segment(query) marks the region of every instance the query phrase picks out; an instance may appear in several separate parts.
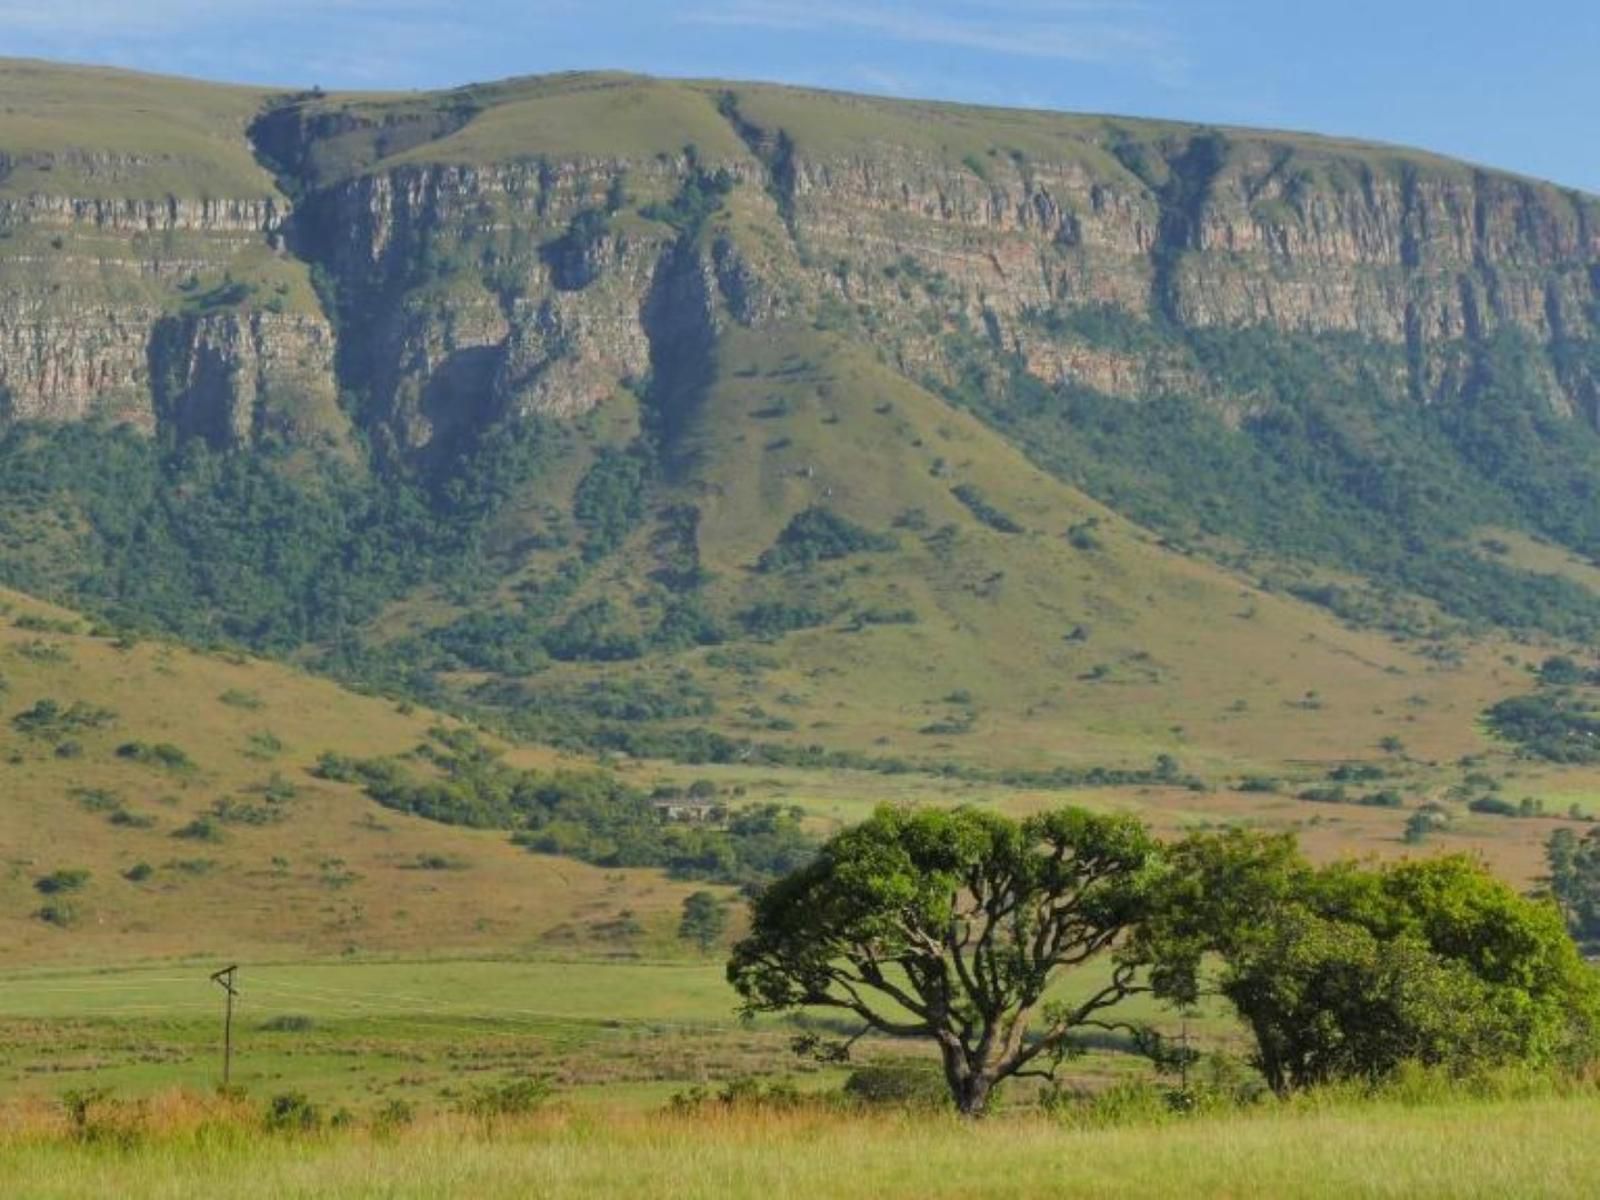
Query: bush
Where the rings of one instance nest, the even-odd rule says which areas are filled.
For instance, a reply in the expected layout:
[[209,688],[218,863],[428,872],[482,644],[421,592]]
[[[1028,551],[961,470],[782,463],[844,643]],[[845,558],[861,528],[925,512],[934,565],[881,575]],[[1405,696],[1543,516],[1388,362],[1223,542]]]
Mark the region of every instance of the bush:
[[289,1134],[314,1132],[322,1127],[323,1121],[321,1110],[302,1093],[292,1092],[274,1096],[266,1108],[262,1122],[269,1132]]
[[1348,796],[1345,787],[1337,785],[1330,786],[1316,786],[1302,790],[1298,795],[1298,799],[1312,802],[1341,804],[1347,802]]
[[1570,686],[1583,682],[1585,678],[1585,671],[1570,658],[1565,656],[1550,656],[1545,659],[1538,670],[1540,684],[1555,686]]
[[910,1059],[897,1060],[889,1059],[860,1065],[849,1074],[842,1086],[843,1095],[866,1104],[926,1108],[945,1108],[951,1104],[949,1087],[939,1066],[929,1061]]
[[816,1102],[816,1098],[806,1097],[788,1080],[777,1080],[764,1083],[759,1079],[747,1076],[730,1080],[713,1096],[706,1087],[698,1085],[672,1095],[669,1102],[670,1111],[684,1115],[696,1115],[704,1112],[713,1102],[725,1109],[791,1111]]
[[908,607],[895,608],[873,605],[857,611],[851,618],[851,626],[853,630],[858,630],[871,626],[900,625],[911,625],[920,623],[920,617],[915,609]]
[[1520,811],[1517,805],[1511,802],[1495,796],[1484,796],[1473,799],[1467,806],[1469,810],[1475,813],[1511,817],[1519,816]]
[[1398,808],[1403,806],[1403,797],[1398,791],[1391,789],[1386,789],[1366,794],[1356,800],[1359,805],[1371,807]]
[[90,870],[79,868],[61,868],[37,879],[34,884],[35,889],[42,894],[49,895],[78,891],[86,885],[91,876]]
[[119,746],[115,752],[120,758],[173,771],[188,771],[194,767],[194,763],[181,748],[169,743],[148,744],[143,742],[130,742]]
[[543,1107],[554,1094],[554,1084],[549,1076],[535,1076],[516,1079],[496,1084],[481,1085],[463,1102],[462,1109],[468,1114],[482,1118],[490,1118],[527,1115]]
[[66,900],[53,900],[35,911],[35,915],[37,919],[60,928],[70,928],[79,921],[79,911],[74,904]]
[[279,804],[270,802],[256,803],[229,796],[220,798],[213,803],[210,814],[202,819],[208,822],[212,820],[226,824],[260,827],[278,823],[287,817],[286,810]]
[[1071,526],[1066,535],[1069,543],[1074,549],[1084,552],[1094,551],[1100,548],[1101,544],[1093,531],[1098,527],[1099,519],[1092,517],[1085,521]]
[[625,661],[640,658],[644,652],[644,644],[639,634],[618,627],[616,610],[609,599],[601,598],[574,611],[558,626],[544,635],[541,645],[551,658],[564,662],[602,662]]
[[443,871],[462,870],[466,868],[466,863],[460,859],[442,854],[422,852],[418,854],[414,864],[414,869],[430,871]]
[[624,452],[608,447],[601,450],[594,463],[579,483],[574,494],[573,515],[588,533],[582,552],[587,560],[595,560],[616,549],[644,515],[644,491],[649,472],[649,460],[642,451]]
[[104,728],[116,720],[115,710],[77,702],[65,707],[55,700],[46,698],[38,701],[31,707],[13,717],[12,726],[27,736],[51,740],[59,740],[75,732]]
[[1370,782],[1385,778],[1386,772],[1383,767],[1369,763],[1345,763],[1332,768],[1328,773],[1328,778],[1338,782]]
[[109,790],[89,788],[76,788],[70,793],[86,811],[93,813],[112,813],[122,808],[124,802],[121,796]]
[[873,533],[821,506],[812,506],[795,515],[781,532],[775,544],[759,556],[756,569],[765,573],[808,568],[820,561],[839,559],[858,552],[887,552],[897,548],[898,542],[892,535]]
[[1024,532],[1023,527],[1010,516],[990,503],[978,487],[969,483],[964,483],[952,488],[952,495],[966,507],[980,522],[1001,533],[1016,534]]
[[88,1144],[111,1145],[121,1150],[129,1150],[138,1145],[148,1131],[147,1111],[141,1103],[120,1101],[113,1098],[110,1089],[102,1087],[65,1090],[59,1100],[67,1120],[71,1139]]
[[416,1110],[412,1104],[402,1098],[395,1098],[387,1101],[375,1111],[372,1122],[374,1130],[380,1134],[391,1133],[412,1124],[416,1118]]
[[1491,729],[1500,736],[1519,745],[1525,754],[1559,763],[1591,763],[1600,761],[1600,715],[1590,702],[1569,691],[1555,690],[1502,700],[1487,710],[1486,719]]
[[199,816],[172,832],[172,837],[207,842],[220,842],[223,838],[222,830],[211,816]]
[[109,823],[117,827],[137,829],[149,829],[154,827],[157,823],[155,818],[148,815],[136,813],[125,809],[119,809],[109,814]]
[[771,640],[790,632],[821,626],[829,619],[827,614],[817,607],[805,603],[797,604],[781,601],[762,601],[735,614],[735,618],[748,634],[754,637]]

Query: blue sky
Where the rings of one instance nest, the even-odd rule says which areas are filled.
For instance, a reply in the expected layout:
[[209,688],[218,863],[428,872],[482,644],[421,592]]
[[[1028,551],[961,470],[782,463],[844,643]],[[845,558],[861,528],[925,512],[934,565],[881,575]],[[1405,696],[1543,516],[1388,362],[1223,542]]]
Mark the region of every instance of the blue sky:
[[556,70],[613,67],[661,74],[786,81],[854,90],[1072,110],[1152,115],[1343,134],[1416,145],[1600,192],[1600,4],[1593,0],[1353,0],[1316,4],[1287,0],[861,0],[0,0],[0,54],[97,62],[221,79],[340,88],[432,87]]

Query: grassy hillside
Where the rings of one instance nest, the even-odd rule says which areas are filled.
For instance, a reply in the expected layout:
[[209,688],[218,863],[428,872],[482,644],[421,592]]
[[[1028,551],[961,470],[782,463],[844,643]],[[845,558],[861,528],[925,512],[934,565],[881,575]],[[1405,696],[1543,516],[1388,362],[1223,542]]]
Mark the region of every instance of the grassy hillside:
[[73,197],[162,201],[170,196],[214,200],[267,198],[277,194],[270,177],[255,161],[243,131],[268,95],[263,89],[226,86],[105,68],[78,67],[28,60],[0,59],[0,143],[4,167],[0,171],[0,199],[37,192]]
[[[527,853],[499,830],[458,828],[377,806],[357,783],[332,782],[315,768],[328,750],[360,761],[410,754],[446,717],[355,694],[281,665],[236,654],[203,654],[97,630],[85,619],[10,593],[0,631],[0,736],[6,817],[0,837],[0,944],[10,965],[224,955],[253,961],[310,954],[690,954],[674,935],[680,900],[695,887],[647,869],[603,869]],[[1223,741],[1242,716],[1220,712],[1181,740],[1169,730],[1139,751],[1173,748],[1199,777],[1108,786],[1023,775],[928,775],[857,768],[615,760],[622,781],[643,791],[705,781],[723,804],[797,806],[817,834],[860,819],[878,802],[984,803],[1015,814],[1066,802],[1133,810],[1166,833],[1225,821],[1298,830],[1316,855],[1413,853],[1401,830],[1415,805],[1432,800],[1451,818],[1419,851],[1475,848],[1516,880],[1540,873],[1542,843],[1571,804],[1592,811],[1592,768],[1518,765],[1504,752],[1458,764],[1452,755],[1482,742],[1459,742],[1463,687],[1508,688],[1489,662],[1399,677],[1360,660],[1358,635],[1325,631],[1326,645],[1298,631],[1291,651],[1314,663],[1350,663],[1341,686],[1326,685],[1318,707],[1286,706],[1278,736],[1327,725],[1352,738],[1392,687],[1396,714],[1415,713],[1403,752],[1370,751],[1365,782],[1330,784],[1330,762],[1284,762],[1257,733]],[[1030,761],[1077,768],[1127,751],[1141,700],[1121,699],[1094,740],[1046,739],[1049,722],[1004,699],[1000,666],[974,648],[956,618],[835,635],[799,634],[793,663],[748,676],[690,661],[744,713],[769,704],[774,712],[816,712],[849,731],[867,766],[903,743],[931,757],[972,762]],[[1519,819],[1468,811],[1466,801],[1490,790],[1513,800],[1534,794],[1551,816]],[[1260,621],[1323,620],[1318,614],[1263,597]],[[545,770],[563,761],[548,750],[510,749],[507,765]],[[938,655],[970,664],[966,675],[928,679],[918,661]],[[907,733],[911,721],[961,721],[975,710],[975,732]],[[1073,681],[1089,697],[1157,688],[1156,684]],[[987,670],[968,699],[950,700],[944,690]],[[1316,789],[1342,788],[1343,805],[1295,798]],[[1395,808],[1356,803],[1383,788],[1398,793]],[[890,707],[912,679],[927,703]],[[1437,687],[1436,703],[1407,704],[1408,688]],[[1131,539],[1120,551],[1134,564],[1143,544]],[[1273,773],[1270,792],[1241,781]],[[1140,585],[1202,587],[1180,577]],[[995,496],[1027,512],[1019,497],[996,488]],[[961,744],[993,746],[992,761]],[[809,700],[779,698],[804,686]]]
[[[406,752],[441,718],[355,695],[285,667],[245,657],[199,655],[162,642],[139,642],[91,632],[86,621],[8,593],[1,635],[0,805],[0,956],[8,962],[104,963],[108,959],[416,952],[609,951],[618,945],[606,932],[622,908],[636,915],[639,944],[671,944],[679,900],[689,889],[643,871],[605,871],[572,861],[537,857],[510,845],[503,834],[455,829],[381,809],[351,786],[314,778],[309,770],[328,749],[368,756]],[[88,871],[82,884],[41,892],[39,881],[60,872]],[[548,765],[552,757],[524,749],[514,759],[525,766]],[[54,702],[57,719],[27,721],[43,701]],[[175,747],[165,756],[121,749]]]
[[[464,695],[497,696],[483,678],[520,638],[534,647],[534,666],[508,695],[531,710],[529,728],[560,732],[563,703],[581,718],[585,694],[610,679],[640,693],[700,700],[712,710],[653,723],[681,730],[707,724],[754,740],[799,748],[816,741],[873,756],[1031,766],[1145,763],[1165,752],[1206,773],[1285,770],[1290,759],[1310,763],[1384,757],[1379,742],[1398,736],[1410,760],[1445,764],[1492,748],[1476,721],[1488,698],[1523,687],[1538,651],[1463,639],[1445,655],[1437,644],[1349,628],[1320,608],[1181,552],[1034,466],[993,431],[833,335],[768,331],[732,334],[718,346],[715,381],[664,455],[663,479],[614,553],[590,565],[558,613],[604,603],[613,633],[632,640],[622,662],[547,661],[536,652],[547,619],[527,600],[569,552],[532,553],[477,648],[433,606],[391,609],[385,630],[427,629],[390,646],[409,663],[454,662],[470,669],[444,677]],[[797,514],[819,508],[895,545],[764,571],[759,564]],[[725,633],[727,643],[702,649],[651,646],[660,625],[687,598]],[[663,583],[672,514],[692,505],[701,584],[689,589]],[[796,608],[799,630],[752,628],[747,614],[758,604]],[[1014,533],[990,525],[957,495],[973,497]]]

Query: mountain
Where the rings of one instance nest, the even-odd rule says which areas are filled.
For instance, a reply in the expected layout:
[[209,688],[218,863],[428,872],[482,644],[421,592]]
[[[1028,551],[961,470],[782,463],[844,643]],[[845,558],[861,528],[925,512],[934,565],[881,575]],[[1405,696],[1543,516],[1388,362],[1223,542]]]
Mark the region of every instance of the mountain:
[[0,80],[0,579],[122,623],[267,651],[568,745],[697,760],[1041,770],[1146,766],[1160,752],[1220,768],[1361,756],[1388,735],[1440,758],[1484,750],[1479,708],[1527,684],[1513,639],[1564,644],[1600,632],[1600,597],[1587,573],[1600,548],[1600,200],[1418,152],[1304,135],[886,100],[761,85],[581,73],[394,96],[283,93],[10,60]]

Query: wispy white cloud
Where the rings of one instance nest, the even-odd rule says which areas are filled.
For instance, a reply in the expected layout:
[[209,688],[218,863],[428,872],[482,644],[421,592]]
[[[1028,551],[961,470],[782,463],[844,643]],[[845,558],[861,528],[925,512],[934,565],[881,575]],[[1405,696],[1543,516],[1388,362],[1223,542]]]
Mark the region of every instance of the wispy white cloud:
[[349,20],[365,21],[373,28],[424,23],[436,28],[460,25],[466,14],[449,0],[136,0],[0,0],[0,28],[16,36],[133,41],[166,40],[179,33],[198,35],[228,29],[281,28],[289,21],[322,25]]
[[710,0],[684,12],[680,20],[699,25],[764,29],[777,32],[856,33],[895,42],[952,47],[986,54],[1081,63],[1140,65],[1165,74],[1182,70],[1182,53],[1175,38],[1148,4],[1105,0],[1004,0],[983,4],[906,3],[901,0],[864,0],[851,4],[797,0]]
[[472,52],[485,33],[454,0],[138,0],[55,0],[0,0],[0,28],[13,36],[10,51],[71,60],[106,62],[142,69],[278,83],[307,81],[325,76],[347,86],[393,85],[406,69],[433,62],[446,51]]

